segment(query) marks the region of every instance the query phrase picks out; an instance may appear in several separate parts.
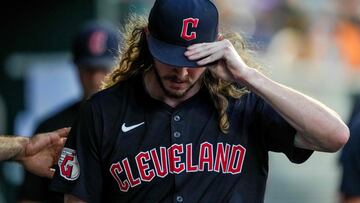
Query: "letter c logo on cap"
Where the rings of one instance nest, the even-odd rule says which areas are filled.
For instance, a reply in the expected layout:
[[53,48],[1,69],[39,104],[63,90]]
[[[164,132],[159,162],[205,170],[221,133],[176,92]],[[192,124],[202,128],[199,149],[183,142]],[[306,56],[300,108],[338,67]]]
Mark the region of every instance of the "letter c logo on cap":
[[181,38],[186,39],[184,40],[190,41],[196,39],[196,32],[191,32],[189,35],[188,32],[188,28],[190,23],[192,28],[197,28],[197,27],[199,20],[198,18],[187,18],[183,20],[182,30],[181,34]]

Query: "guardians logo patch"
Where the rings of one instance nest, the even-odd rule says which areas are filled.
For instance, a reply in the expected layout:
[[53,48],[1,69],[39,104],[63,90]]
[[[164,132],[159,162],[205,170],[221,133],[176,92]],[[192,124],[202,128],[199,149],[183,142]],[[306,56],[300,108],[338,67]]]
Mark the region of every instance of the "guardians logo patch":
[[68,148],[63,148],[61,155],[58,161],[58,164],[60,171],[61,176],[68,180],[75,180],[79,177],[80,173],[80,168],[78,160],[76,155],[76,151],[72,149]]

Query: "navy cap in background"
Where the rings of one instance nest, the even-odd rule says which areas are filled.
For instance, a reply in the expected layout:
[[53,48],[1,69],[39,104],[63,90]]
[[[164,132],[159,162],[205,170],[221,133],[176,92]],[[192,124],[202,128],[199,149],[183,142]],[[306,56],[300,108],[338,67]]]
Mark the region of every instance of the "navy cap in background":
[[163,63],[179,67],[198,67],[195,61],[188,60],[184,53],[187,47],[193,44],[207,42],[212,42],[216,41],[218,33],[218,12],[216,6],[209,0],[157,0],[151,10],[149,17],[149,22],[148,27],[150,34],[147,39],[150,51],[153,57]]
[[74,40],[72,49],[73,59],[74,63],[83,68],[92,68],[92,67],[109,69],[113,67],[116,63],[117,58],[119,54],[120,33],[115,27],[108,23],[102,22],[92,22],[85,25],[77,35]]

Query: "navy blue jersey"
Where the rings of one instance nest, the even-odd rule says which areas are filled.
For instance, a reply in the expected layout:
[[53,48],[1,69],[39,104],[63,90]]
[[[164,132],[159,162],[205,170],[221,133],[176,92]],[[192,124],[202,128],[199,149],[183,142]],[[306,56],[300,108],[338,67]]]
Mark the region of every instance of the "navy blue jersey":
[[142,77],[134,77],[98,93],[85,103],[81,111],[80,117],[72,128],[67,142],[58,163],[59,167],[52,183],[53,190],[71,194],[88,202],[238,202],[263,202],[268,169],[268,151],[283,152],[292,162],[301,163],[311,155],[312,151],[296,148],[294,144],[295,130],[266,103],[253,93],[246,94],[238,100],[229,99],[228,115],[230,120],[229,132],[225,134],[219,129],[218,113],[206,89],[202,89],[194,96],[173,108],[162,102],[152,98],[145,92]]
[[341,157],[341,162],[343,169],[341,185],[340,191],[347,197],[360,197],[360,114],[358,114],[353,120],[350,126],[350,138],[346,145],[344,146]]

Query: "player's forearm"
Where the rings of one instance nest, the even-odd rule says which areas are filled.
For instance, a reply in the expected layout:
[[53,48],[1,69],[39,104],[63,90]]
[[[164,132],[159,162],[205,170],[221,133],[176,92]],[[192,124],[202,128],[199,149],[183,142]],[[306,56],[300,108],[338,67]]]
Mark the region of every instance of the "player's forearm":
[[305,95],[290,88],[273,81],[258,71],[253,69],[248,69],[248,71],[241,80],[246,83],[249,88],[260,96],[266,101],[290,123],[306,141],[310,147],[315,150],[328,151],[336,151],[340,148],[347,142],[349,135],[349,130],[337,113],[319,102]]
[[24,137],[16,137],[4,136],[0,136],[0,161],[9,160],[18,160],[24,152],[25,147],[29,140],[28,138]]

